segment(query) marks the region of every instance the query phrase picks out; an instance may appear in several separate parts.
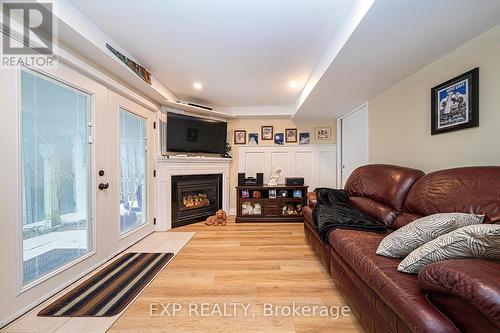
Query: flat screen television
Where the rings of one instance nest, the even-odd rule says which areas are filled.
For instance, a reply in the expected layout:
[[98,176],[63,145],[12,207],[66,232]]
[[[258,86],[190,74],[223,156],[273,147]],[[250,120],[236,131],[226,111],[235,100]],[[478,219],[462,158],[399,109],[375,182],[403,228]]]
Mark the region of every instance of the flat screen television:
[[172,152],[199,153],[203,153],[224,154],[227,135],[227,123],[225,122],[189,116],[173,113],[167,113],[167,151]]

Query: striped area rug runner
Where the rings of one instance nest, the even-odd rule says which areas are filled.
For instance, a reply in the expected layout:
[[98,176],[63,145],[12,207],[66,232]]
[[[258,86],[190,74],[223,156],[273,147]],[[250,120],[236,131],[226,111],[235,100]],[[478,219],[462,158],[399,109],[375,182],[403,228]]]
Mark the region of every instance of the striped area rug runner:
[[38,316],[77,317],[110,317],[118,314],[132,301],[169,261],[173,257],[173,253],[127,253],[64,295],[39,312]]

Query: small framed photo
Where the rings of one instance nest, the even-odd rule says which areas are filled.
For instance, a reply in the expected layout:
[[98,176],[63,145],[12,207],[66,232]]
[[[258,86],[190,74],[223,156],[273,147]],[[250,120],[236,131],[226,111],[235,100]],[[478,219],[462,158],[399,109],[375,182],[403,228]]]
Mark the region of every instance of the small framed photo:
[[301,145],[305,145],[310,144],[310,134],[308,133],[300,133],[299,136],[299,144]]
[[315,129],[315,139],[320,140],[330,140],[331,138],[331,127],[318,127],[316,128]]
[[234,144],[246,144],[246,130],[234,130]]
[[269,198],[271,199],[275,199],[276,197],[276,190],[274,189],[270,189],[269,192]]
[[274,143],[278,145],[283,145],[284,143],[284,133],[276,133],[274,136]]
[[273,134],[274,134],[273,130],[273,126],[262,126],[261,129],[261,139],[264,140],[273,140]]
[[247,190],[242,190],[241,193],[241,197],[244,198],[249,198],[249,191]]
[[302,192],[299,188],[299,190],[294,190],[293,195],[294,198],[302,198]]
[[286,190],[279,190],[277,196],[281,198],[287,198],[288,196],[288,191]]
[[431,89],[431,135],[443,133],[467,128],[479,126],[479,68],[475,68],[435,87]]
[[248,136],[248,144],[253,145],[258,145],[258,133],[249,133]]
[[296,143],[297,141],[297,129],[295,128],[291,129],[286,129],[285,132],[285,141],[288,143]]

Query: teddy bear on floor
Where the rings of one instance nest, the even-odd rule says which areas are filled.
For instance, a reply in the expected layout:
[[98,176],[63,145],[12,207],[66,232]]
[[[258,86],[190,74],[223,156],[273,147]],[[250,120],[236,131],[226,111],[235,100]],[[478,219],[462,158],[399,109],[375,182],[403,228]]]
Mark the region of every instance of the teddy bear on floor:
[[223,226],[227,225],[226,224],[227,219],[227,215],[225,211],[221,209],[217,211],[215,215],[208,217],[205,222],[206,225],[217,225],[221,224]]

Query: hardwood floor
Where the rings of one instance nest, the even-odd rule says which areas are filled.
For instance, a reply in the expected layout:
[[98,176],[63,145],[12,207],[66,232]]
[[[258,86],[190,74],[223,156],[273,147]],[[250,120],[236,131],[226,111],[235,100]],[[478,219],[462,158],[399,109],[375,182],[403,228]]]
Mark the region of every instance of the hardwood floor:
[[[305,242],[302,223],[289,224],[277,223],[237,224],[231,219],[227,226],[206,226],[201,223],[178,228],[173,231],[196,231],[196,235],[114,324],[108,332],[302,332],[359,332],[363,331],[354,315],[341,311],[347,305],[328,274]],[[296,313],[292,313],[294,302]],[[173,306],[178,310],[174,315]],[[325,311],[330,311],[329,317]]]

